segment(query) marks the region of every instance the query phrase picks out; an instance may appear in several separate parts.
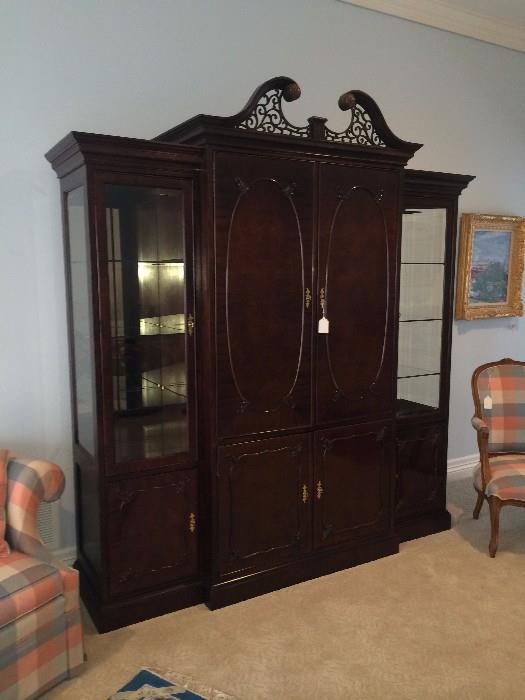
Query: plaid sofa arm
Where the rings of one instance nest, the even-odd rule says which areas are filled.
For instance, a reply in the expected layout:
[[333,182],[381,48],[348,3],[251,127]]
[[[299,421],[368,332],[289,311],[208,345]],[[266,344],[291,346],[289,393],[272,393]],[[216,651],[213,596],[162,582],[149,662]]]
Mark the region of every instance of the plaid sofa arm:
[[12,548],[33,557],[56,564],[51,553],[45,546],[40,537],[37,526],[37,518],[38,508],[41,502],[51,502],[59,499],[65,487],[65,477],[59,466],[45,460],[26,458],[10,452],[7,467],[7,497],[6,538]]

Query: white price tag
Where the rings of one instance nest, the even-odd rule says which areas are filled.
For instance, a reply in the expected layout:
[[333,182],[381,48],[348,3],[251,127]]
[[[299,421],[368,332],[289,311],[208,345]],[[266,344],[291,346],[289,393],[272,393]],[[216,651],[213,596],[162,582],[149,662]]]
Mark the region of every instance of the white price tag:
[[492,409],[493,404],[491,396],[486,396],[484,399],[483,405],[484,409],[490,410],[491,409]]
[[319,321],[318,326],[318,333],[323,334],[328,334],[329,332],[329,323],[328,319],[323,316]]

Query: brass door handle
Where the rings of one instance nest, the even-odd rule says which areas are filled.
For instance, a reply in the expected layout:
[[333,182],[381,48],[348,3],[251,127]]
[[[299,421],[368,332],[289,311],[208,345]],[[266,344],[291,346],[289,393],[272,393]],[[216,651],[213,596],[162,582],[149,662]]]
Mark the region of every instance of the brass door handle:
[[309,288],[306,288],[305,293],[305,305],[306,309],[309,309],[311,304],[312,297],[311,292]]
[[189,529],[190,533],[194,533],[196,529],[196,517],[195,513],[191,512],[189,516]]
[[316,490],[317,499],[320,500],[323,494],[324,490],[322,486],[322,482],[320,481],[318,481],[317,486],[317,492]]
[[308,501],[309,495],[308,489],[306,484],[304,484],[302,488],[302,497],[303,503],[307,504],[305,503]]
[[326,302],[326,298],[325,289],[321,287],[319,297],[321,309],[322,309],[323,315],[325,315],[326,310],[325,306]]

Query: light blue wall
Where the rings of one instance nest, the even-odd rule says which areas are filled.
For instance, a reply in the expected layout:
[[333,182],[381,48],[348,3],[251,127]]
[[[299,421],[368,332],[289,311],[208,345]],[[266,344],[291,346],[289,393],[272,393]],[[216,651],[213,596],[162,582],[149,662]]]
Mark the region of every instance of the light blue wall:
[[[328,117],[331,127],[342,127],[347,117],[336,108],[339,94],[355,87],[371,94],[379,104],[392,130],[402,138],[426,144],[411,162],[412,167],[472,174],[478,176],[460,200],[460,210],[525,215],[525,55],[330,0],[38,0],[0,0],[0,228],[0,292],[3,326],[0,345],[0,444],[59,461],[68,472],[69,484],[63,503],[63,547],[74,543],[69,401],[64,288],[58,185],[43,153],[71,129],[149,138],[199,112],[227,115],[239,110],[256,86],[273,75],[290,75],[303,89],[301,100],[289,106],[288,117],[299,124],[312,114]],[[465,322],[455,324],[453,353],[450,458],[472,454],[476,447],[469,421],[472,410],[468,381],[473,368],[484,361],[507,355],[525,359],[525,322],[520,318],[512,329],[509,320]]]

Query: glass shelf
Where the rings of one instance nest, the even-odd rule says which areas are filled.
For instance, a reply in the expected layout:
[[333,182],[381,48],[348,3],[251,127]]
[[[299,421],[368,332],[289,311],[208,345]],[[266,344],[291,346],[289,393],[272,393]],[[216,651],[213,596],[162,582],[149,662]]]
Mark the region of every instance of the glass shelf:
[[400,318],[399,323],[419,323],[437,321],[442,321],[442,318],[418,318],[416,319],[401,319]]
[[405,378],[411,378],[423,376],[433,376],[441,374],[439,371],[429,371],[425,369],[414,367],[408,366],[404,366],[398,365],[398,379]]

